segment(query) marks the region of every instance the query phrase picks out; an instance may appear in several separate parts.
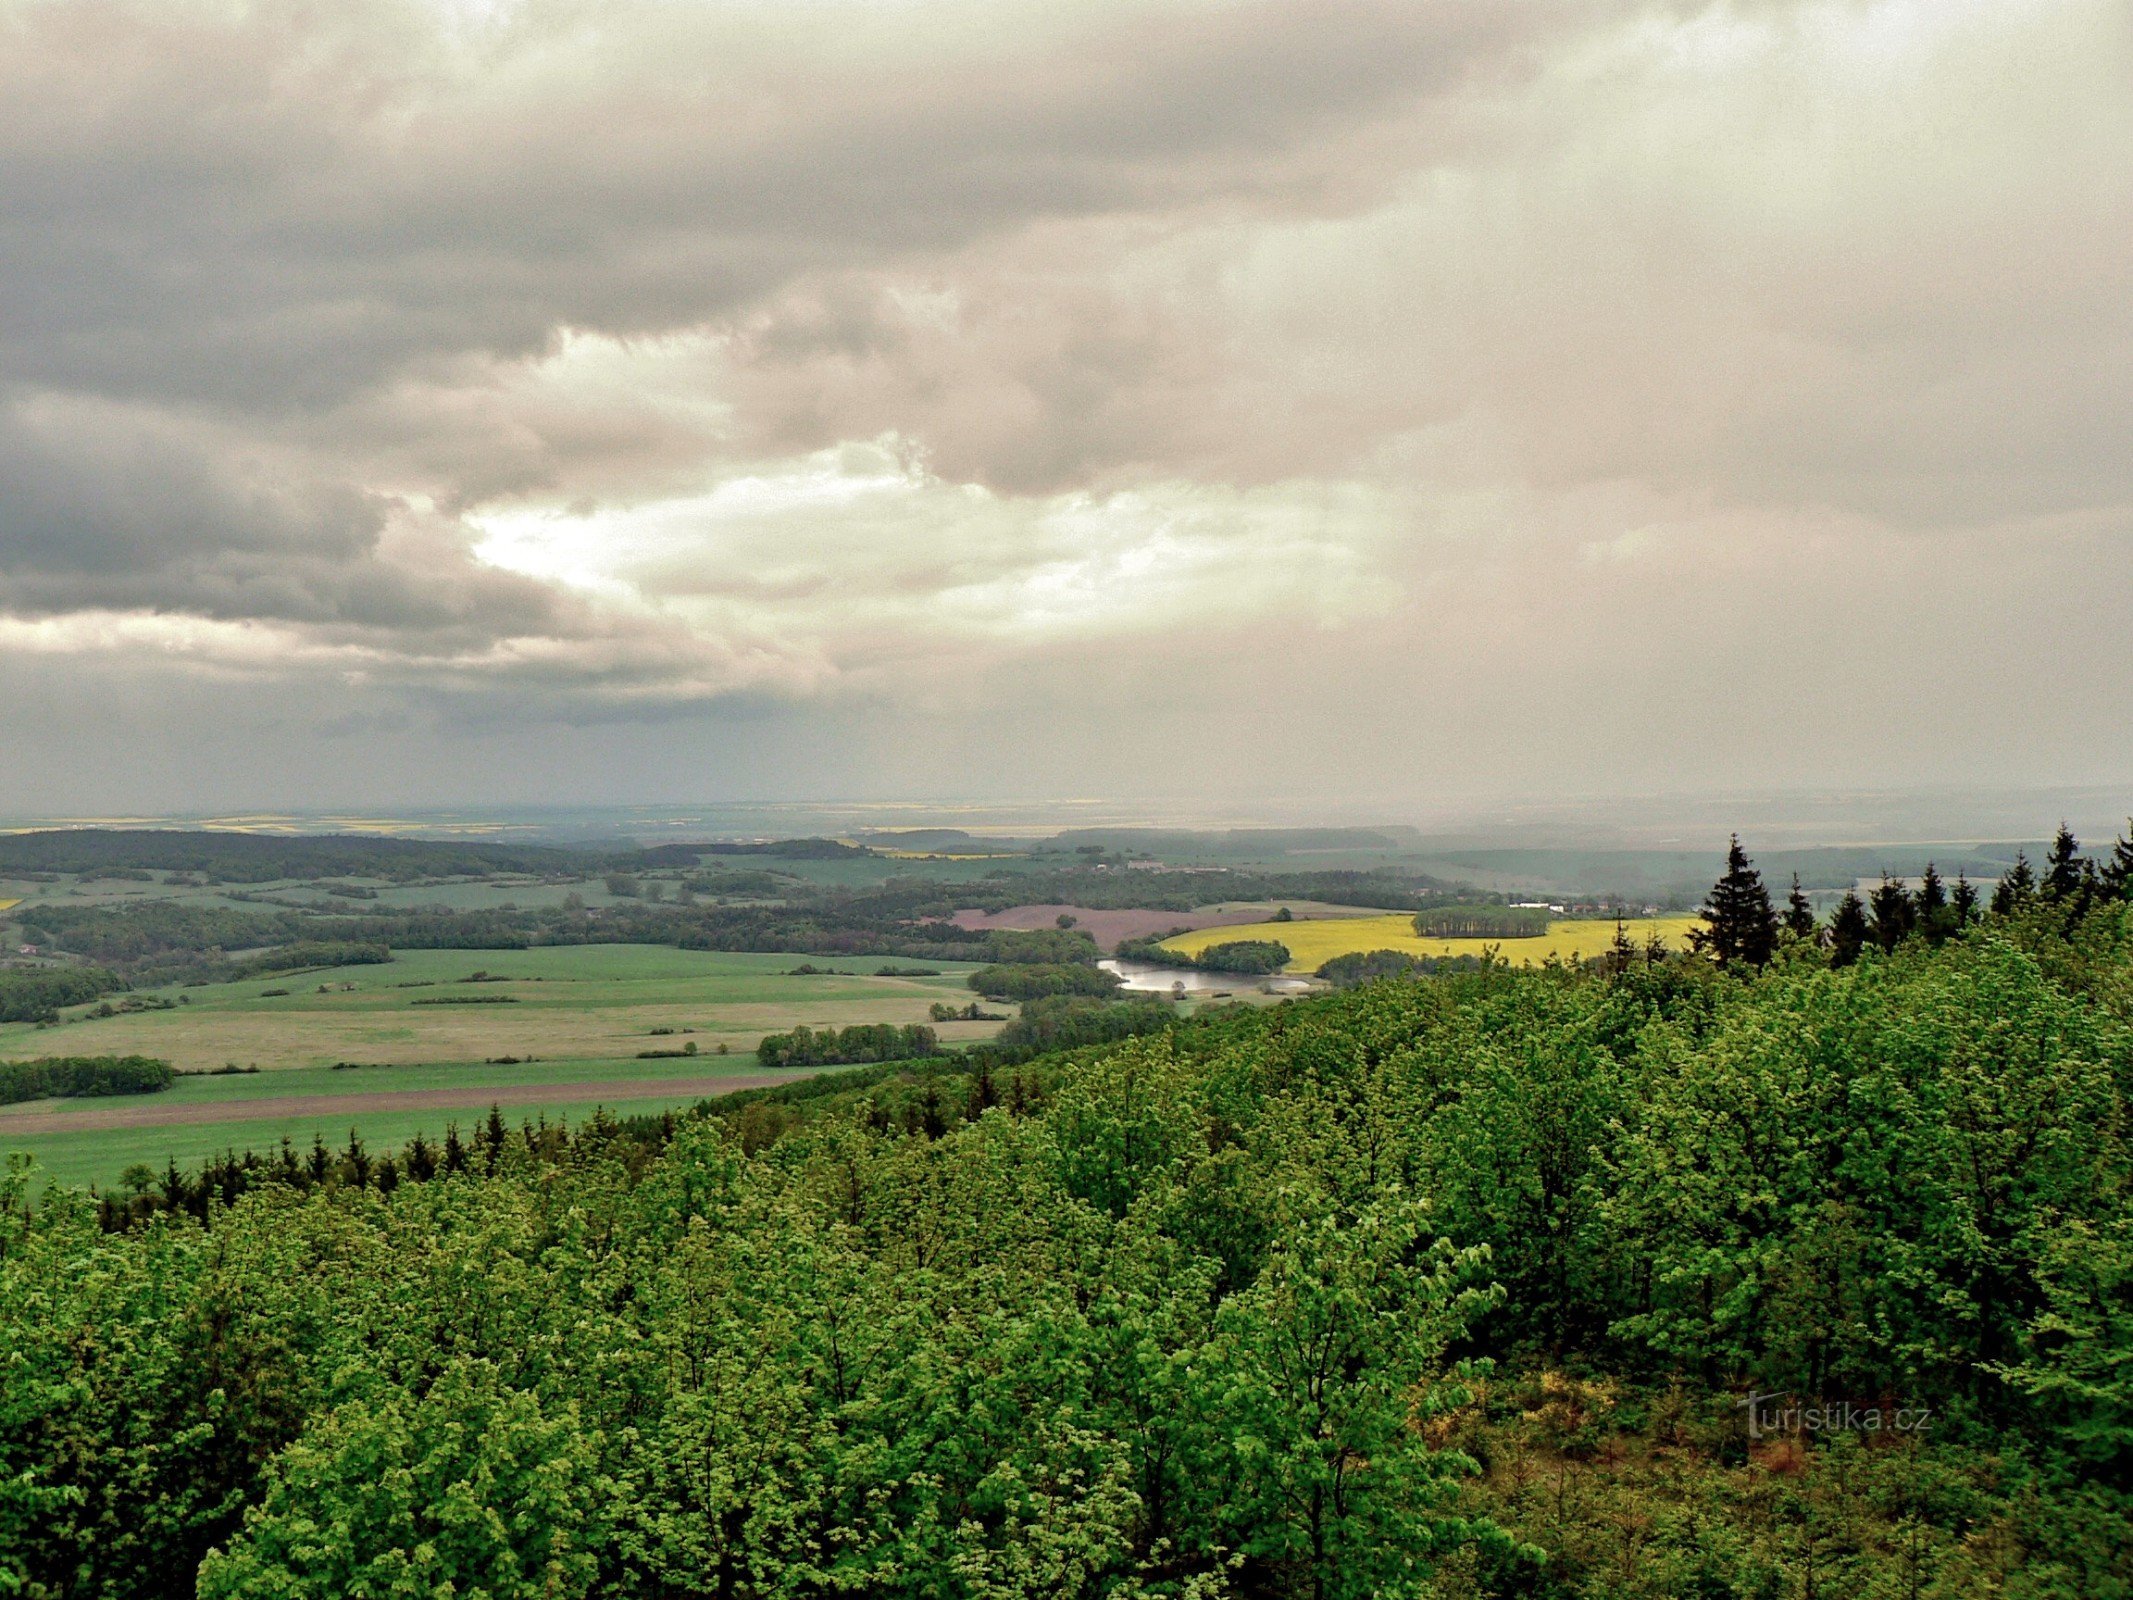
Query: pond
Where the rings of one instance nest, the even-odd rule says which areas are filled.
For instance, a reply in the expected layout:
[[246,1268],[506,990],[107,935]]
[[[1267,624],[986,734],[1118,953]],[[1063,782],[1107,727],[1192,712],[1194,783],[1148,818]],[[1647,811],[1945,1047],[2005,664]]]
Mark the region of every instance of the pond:
[[1286,995],[1309,993],[1320,986],[1312,979],[1281,974],[1267,976],[1199,971],[1130,960],[1107,959],[1099,962],[1100,968],[1118,975],[1122,980],[1122,992],[1129,994],[1168,994],[1179,992],[1192,995],[1267,993]]

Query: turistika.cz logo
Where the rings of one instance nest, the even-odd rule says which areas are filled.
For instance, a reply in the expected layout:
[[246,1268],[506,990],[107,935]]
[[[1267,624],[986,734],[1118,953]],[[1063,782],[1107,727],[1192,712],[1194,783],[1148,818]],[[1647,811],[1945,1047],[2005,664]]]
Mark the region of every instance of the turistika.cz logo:
[[1752,1393],[1735,1402],[1748,1411],[1748,1434],[1753,1440],[1773,1435],[1852,1432],[1867,1433],[1913,1433],[1925,1430],[1930,1420],[1930,1407],[1920,1406],[1895,1408],[1841,1401],[1812,1404],[1787,1404],[1790,1392]]

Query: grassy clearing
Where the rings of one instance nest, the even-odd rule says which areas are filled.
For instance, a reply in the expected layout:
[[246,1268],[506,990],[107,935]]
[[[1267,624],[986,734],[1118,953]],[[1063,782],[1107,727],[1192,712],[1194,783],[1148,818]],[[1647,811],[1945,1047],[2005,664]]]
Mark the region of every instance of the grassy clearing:
[[[1390,948],[1417,956],[1477,955],[1493,947],[1514,964],[1539,963],[1552,956],[1567,960],[1588,958],[1603,953],[1613,941],[1616,925],[1613,921],[1552,921],[1546,935],[1527,939],[1471,939],[1423,938],[1414,934],[1412,916],[1402,913],[1363,917],[1233,925],[1199,930],[1164,941],[1164,948],[1195,955],[1212,945],[1243,940],[1277,940],[1293,952],[1287,972],[1309,974],[1331,958],[1350,953]],[[1653,934],[1672,946],[1682,947],[1697,918],[1681,916],[1627,921],[1628,936],[1640,945]]]
[[[154,992],[181,1004],[172,1009],[97,1017],[94,1007],[73,1008],[62,1027],[0,1024],[0,1059],[63,1054],[147,1054],[169,1060],[182,1071],[209,1071],[229,1063],[258,1066],[270,1073],[350,1061],[399,1064],[477,1062],[504,1055],[552,1060],[614,1060],[694,1041],[702,1055],[748,1052],[765,1032],[863,1022],[925,1022],[936,999],[967,1000],[968,964],[943,964],[937,978],[872,977],[882,959],[813,959],[833,975],[789,977],[802,956],[692,952],[652,946],[561,946],[522,951],[408,951],[389,963],[266,977],[239,983]],[[413,1000],[442,996],[506,997],[512,1004],[416,1006]],[[980,1037],[991,1031],[981,1025],[948,1026],[945,1038]],[[502,981],[461,986],[476,971]]]

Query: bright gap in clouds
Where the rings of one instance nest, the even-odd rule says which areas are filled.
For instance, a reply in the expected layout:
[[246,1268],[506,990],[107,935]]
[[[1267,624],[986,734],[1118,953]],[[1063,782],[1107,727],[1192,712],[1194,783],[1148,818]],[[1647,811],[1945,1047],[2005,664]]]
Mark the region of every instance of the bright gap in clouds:
[[525,506],[471,515],[479,561],[544,581],[569,585],[596,601],[662,613],[702,632],[787,640],[857,657],[884,645],[890,633],[944,630],[964,638],[1038,642],[1191,629],[1280,613],[1321,625],[1385,610],[1399,590],[1380,570],[1388,510],[1383,492],[1351,484],[1291,483],[1244,489],[1174,481],[1108,493],[1018,497],[937,478],[896,438],[846,444],[725,478],[698,493],[615,507]]

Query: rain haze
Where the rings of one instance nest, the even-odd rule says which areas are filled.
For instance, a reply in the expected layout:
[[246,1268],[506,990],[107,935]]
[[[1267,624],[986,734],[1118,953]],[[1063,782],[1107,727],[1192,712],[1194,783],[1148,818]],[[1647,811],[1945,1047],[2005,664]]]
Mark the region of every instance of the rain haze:
[[0,0],[0,812],[18,816],[215,809],[985,795],[1197,796],[1388,814],[1486,797],[2133,783],[2133,13],[2115,0],[1690,5],[1411,3],[614,3],[346,0],[331,5]]

